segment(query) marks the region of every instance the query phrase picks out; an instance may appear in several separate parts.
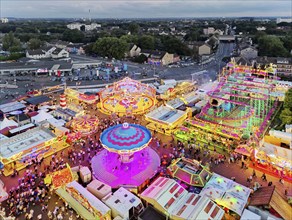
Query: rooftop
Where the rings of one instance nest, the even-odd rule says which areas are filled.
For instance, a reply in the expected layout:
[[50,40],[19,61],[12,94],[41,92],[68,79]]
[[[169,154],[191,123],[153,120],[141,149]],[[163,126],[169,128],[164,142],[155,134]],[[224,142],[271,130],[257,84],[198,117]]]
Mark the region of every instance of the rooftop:
[[103,200],[108,206],[112,208],[113,207],[121,213],[125,213],[129,211],[132,207],[137,207],[140,203],[141,205],[141,201],[139,198],[129,191],[122,187],[116,191],[116,192],[111,195],[105,197]]
[[155,120],[158,120],[167,123],[173,123],[179,119],[186,114],[186,112],[179,110],[173,109],[169,107],[165,106],[160,106],[146,115],[146,117],[151,118]]
[[274,191],[275,190],[275,186],[268,186],[266,187],[262,187],[260,188],[251,195],[250,201],[249,205],[255,206],[264,205],[269,205],[270,202]]
[[155,210],[152,206],[148,206],[139,216],[138,219],[141,220],[165,220],[167,219],[166,216],[165,216],[158,211]]
[[4,158],[9,158],[14,155],[24,151],[50,140],[56,136],[49,130],[45,128],[40,127],[36,127],[38,128],[31,129],[25,132],[12,137],[8,139],[2,140],[0,141],[1,149],[0,156]]
[[23,109],[26,107],[24,104],[16,101],[15,102],[11,102],[4,104],[0,105],[0,111],[3,113],[8,113],[16,110]]

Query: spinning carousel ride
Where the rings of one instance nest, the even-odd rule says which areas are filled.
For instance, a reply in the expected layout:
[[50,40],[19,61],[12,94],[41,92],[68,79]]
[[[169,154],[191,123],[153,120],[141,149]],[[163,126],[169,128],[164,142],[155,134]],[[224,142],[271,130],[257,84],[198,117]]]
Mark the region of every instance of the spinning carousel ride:
[[125,185],[130,186],[137,187],[144,183],[148,179],[155,175],[160,165],[160,157],[152,148],[148,147],[151,140],[151,132],[146,128],[140,125],[124,123],[113,126],[107,129],[101,134],[100,139],[102,145],[105,149],[97,154],[92,160],[92,166],[93,172],[96,178],[106,183],[112,187],[115,188]]
[[99,121],[96,117],[87,115],[83,116],[81,116],[73,119],[70,126],[73,130],[75,132],[80,132],[83,136],[85,135],[89,135],[97,131],[98,127]]
[[141,114],[147,111],[151,108],[156,104],[156,93],[155,89],[149,86],[138,81],[133,80],[127,77],[122,80],[117,82],[101,91],[99,95],[100,97],[100,107],[101,111],[107,114],[113,114],[113,113],[121,115],[132,114]]

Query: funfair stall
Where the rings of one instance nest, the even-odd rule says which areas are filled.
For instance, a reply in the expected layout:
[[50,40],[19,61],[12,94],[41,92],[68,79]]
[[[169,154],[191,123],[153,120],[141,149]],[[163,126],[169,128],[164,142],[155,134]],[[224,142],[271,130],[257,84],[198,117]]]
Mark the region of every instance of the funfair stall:
[[6,187],[5,189],[4,184],[0,179],[0,203],[4,201],[8,198],[8,193],[6,191]]
[[122,187],[119,188],[119,189],[112,194],[109,194],[101,200],[107,205],[107,206],[111,208],[112,212],[112,217],[113,219],[119,216],[123,219],[137,219],[138,216],[144,209],[143,203],[141,202],[140,198],[126,189]]
[[263,169],[270,173],[281,177],[287,180],[288,181],[292,181],[292,150],[288,149],[278,146],[265,142],[264,142],[262,147],[258,148],[260,149],[255,149],[255,158],[256,166],[261,169]]
[[171,162],[171,164],[167,169],[170,174],[173,178],[176,178],[182,181],[190,186],[195,186],[204,187],[207,182],[208,182],[209,178],[211,178],[212,174],[207,168],[202,165],[197,161],[186,158],[179,158],[175,160]]
[[213,220],[222,219],[224,212],[222,209],[207,197],[198,195],[194,193],[190,193],[186,190],[178,183],[174,180],[169,178],[159,177],[141,194],[141,198],[148,204],[151,204],[156,209],[170,217],[170,219],[177,220],[188,220],[205,219],[209,219]]
[[111,209],[103,203],[93,195],[85,188],[75,181],[69,183],[65,186],[61,187],[56,190],[56,193],[76,211],[83,219],[102,220],[111,220]]
[[108,185],[98,180],[94,179],[87,185],[86,189],[98,198],[98,199],[102,199],[103,198],[109,194],[112,193],[112,188]]
[[234,212],[229,214],[234,214],[235,212],[235,216],[241,216],[242,213],[248,201],[249,196],[252,190],[242,185],[224,177],[214,173],[212,177],[208,182],[201,192],[200,195],[204,195],[209,197],[210,199],[214,201],[219,205],[231,211],[233,211]]
[[66,142],[66,136],[57,137],[49,130],[45,128],[41,127],[36,127],[20,134],[14,136],[8,139],[2,140],[0,142],[1,147],[0,156],[1,161],[4,165],[4,175],[11,175],[14,169],[20,170],[27,166],[32,160],[39,158],[46,157],[58,151],[68,147],[68,145]]
[[187,117],[188,113],[183,111],[179,110],[166,106],[160,106],[152,111],[145,115],[145,120],[149,122],[146,127],[152,130],[169,135],[171,135],[175,129],[185,121]]

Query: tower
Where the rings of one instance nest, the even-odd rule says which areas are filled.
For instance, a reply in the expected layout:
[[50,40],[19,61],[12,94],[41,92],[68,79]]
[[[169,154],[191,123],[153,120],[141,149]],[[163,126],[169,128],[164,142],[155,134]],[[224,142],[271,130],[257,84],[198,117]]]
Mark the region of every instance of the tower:
[[60,107],[64,109],[67,107],[66,102],[66,95],[65,94],[61,94],[60,97]]

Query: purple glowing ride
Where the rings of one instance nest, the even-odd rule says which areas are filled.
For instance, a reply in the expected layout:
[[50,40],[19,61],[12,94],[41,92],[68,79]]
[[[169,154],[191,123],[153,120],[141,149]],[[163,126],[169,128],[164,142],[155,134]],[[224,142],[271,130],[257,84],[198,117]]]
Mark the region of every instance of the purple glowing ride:
[[98,153],[92,160],[92,170],[95,177],[115,188],[122,186],[132,187],[135,188],[141,185],[150,178],[155,175],[160,165],[160,156],[150,147],[151,143],[151,132],[146,128],[140,125],[124,123],[124,124],[115,125],[107,129],[101,134],[100,139],[102,145],[105,149]]

